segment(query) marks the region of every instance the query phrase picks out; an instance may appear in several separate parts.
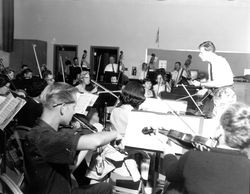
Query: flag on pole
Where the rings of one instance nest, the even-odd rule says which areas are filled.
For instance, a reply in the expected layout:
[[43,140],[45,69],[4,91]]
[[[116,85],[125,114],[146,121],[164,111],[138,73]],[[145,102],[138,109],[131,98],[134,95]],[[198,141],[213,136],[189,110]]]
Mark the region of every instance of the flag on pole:
[[159,37],[160,39],[159,34],[159,28],[158,26],[158,30],[157,30],[155,42],[158,46],[159,49]]

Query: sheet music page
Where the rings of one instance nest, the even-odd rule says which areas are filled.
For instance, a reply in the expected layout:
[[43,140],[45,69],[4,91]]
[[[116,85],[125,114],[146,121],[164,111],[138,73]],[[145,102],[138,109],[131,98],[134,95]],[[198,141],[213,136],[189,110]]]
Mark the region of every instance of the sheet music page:
[[98,97],[98,95],[93,94],[85,92],[86,93],[82,93],[78,95],[77,104],[75,110],[76,113],[81,114],[87,115],[87,114],[86,110],[88,106],[93,106],[93,105],[97,99]]
[[18,112],[24,105],[27,102],[23,99],[18,97],[15,97],[10,93],[0,105],[0,129],[4,129],[14,117]]
[[[129,116],[128,124],[123,142],[125,146],[139,148],[151,151],[163,151],[163,143],[161,137],[153,134],[151,135],[144,135],[141,130],[145,127],[151,127],[154,129],[163,129],[168,130],[172,129],[181,132],[192,134],[189,129],[177,116],[168,114],[160,114],[151,112],[141,111],[132,111]],[[194,131],[198,133],[203,125],[203,117],[185,116],[180,116]],[[176,153],[183,154],[183,148],[175,144],[173,144]]]
[[187,102],[185,101],[167,100],[158,99],[152,98],[146,98],[146,100],[141,104],[139,108],[140,110],[157,112],[160,113],[170,113],[173,111],[175,111],[177,113],[182,115],[185,114],[187,107]]

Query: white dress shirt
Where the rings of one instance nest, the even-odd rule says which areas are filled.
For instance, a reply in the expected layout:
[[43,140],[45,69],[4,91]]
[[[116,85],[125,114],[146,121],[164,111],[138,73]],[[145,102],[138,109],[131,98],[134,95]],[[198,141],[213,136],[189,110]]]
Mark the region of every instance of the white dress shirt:
[[[221,56],[216,55],[210,60],[210,64],[208,66],[209,79],[207,83],[201,84],[207,87],[217,87],[217,88],[225,86],[229,86],[233,84],[233,74],[231,68],[229,64],[225,58]],[[211,69],[210,67],[211,64]],[[211,75],[210,73],[211,71]]]
[[128,123],[128,119],[130,112],[134,109],[131,105],[125,104],[119,107],[114,108],[112,112],[111,113],[110,120],[112,129],[117,130],[123,137],[125,134]]
[[[114,63],[112,64],[110,64],[106,65],[105,70],[104,68],[104,73],[107,72],[112,72],[117,73],[118,71],[118,64]],[[120,72],[122,70],[122,66],[120,66]]]

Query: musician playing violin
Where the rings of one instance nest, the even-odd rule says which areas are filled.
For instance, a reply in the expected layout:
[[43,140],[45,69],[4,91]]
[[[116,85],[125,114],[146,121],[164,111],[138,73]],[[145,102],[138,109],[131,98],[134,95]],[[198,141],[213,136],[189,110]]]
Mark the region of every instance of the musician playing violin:
[[225,109],[228,104],[231,104],[236,102],[236,95],[232,88],[233,84],[233,74],[229,64],[228,63],[226,59],[221,56],[217,55],[215,52],[215,46],[211,41],[207,41],[200,44],[199,47],[200,52],[199,57],[204,61],[208,62],[208,81],[204,83],[196,82],[194,82],[194,85],[204,87],[210,89],[212,92],[213,98],[212,98],[214,106],[212,113],[212,116],[218,118]]
[[102,132],[93,134],[83,135],[72,131],[59,130],[59,125],[68,125],[74,114],[77,101],[77,97],[78,89],[68,84],[59,82],[47,86],[41,94],[41,101],[44,108],[40,119],[36,126],[27,133],[23,142],[22,142],[25,158],[25,166],[26,168],[25,177],[28,181],[24,193],[47,193],[53,194],[57,193],[64,194],[69,193],[73,194],[88,193],[112,193],[112,187],[107,183],[101,183],[82,187],[72,188],[69,165],[73,165],[78,151],[87,150],[93,150],[99,147],[107,144],[111,141],[116,139],[118,134],[114,131],[108,132]]
[[97,87],[92,84],[90,80],[90,73],[88,69],[87,68],[83,68],[82,72],[81,72],[79,77],[79,81],[76,86],[76,87],[79,91],[81,93],[87,92],[92,93],[97,93]]
[[124,136],[125,134],[128,123],[128,119],[130,112],[134,109],[138,109],[140,104],[144,103],[145,98],[144,94],[145,90],[141,83],[134,81],[129,81],[122,90],[121,96],[120,98],[120,102],[117,107],[112,110],[110,118],[112,130],[113,129],[117,131],[122,135]]
[[171,147],[166,144],[165,148],[166,148],[163,165],[166,175],[166,180],[172,183],[165,189],[164,194],[169,194],[178,191],[177,193],[196,194],[246,194],[250,192],[250,112],[250,107],[244,104],[236,103],[228,107],[222,115],[220,119],[221,129],[221,134],[219,140],[219,146],[216,148],[211,148],[210,150],[202,151],[194,150],[188,151],[178,159],[172,153]]

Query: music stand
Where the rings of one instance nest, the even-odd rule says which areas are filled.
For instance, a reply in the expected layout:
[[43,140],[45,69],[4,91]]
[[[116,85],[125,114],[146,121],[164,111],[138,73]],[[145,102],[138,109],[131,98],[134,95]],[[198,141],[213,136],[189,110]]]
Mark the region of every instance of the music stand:
[[14,117],[20,110],[24,105],[26,102],[25,100],[19,97],[14,97],[11,93],[6,96],[6,98],[0,104],[0,130],[4,131],[3,132],[3,140],[2,138],[3,144],[3,153],[1,153],[2,160],[1,169],[1,174],[6,172],[6,146],[7,140],[6,133],[5,129],[7,125],[11,122]]
[[[173,100],[182,99],[183,97],[183,100],[187,101],[187,110],[193,109],[192,110],[196,109],[196,107],[192,100],[190,98],[187,94],[185,90],[182,86],[176,86],[178,87],[173,87],[171,93],[167,92],[161,92],[160,95],[161,99],[166,99]],[[194,96],[195,101],[197,98],[197,96],[195,96],[194,95],[197,93],[197,87],[191,86],[186,86],[190,94]]]
[[111,83],[111,77],[115,76],[118,80],[118,73],[112,72],[108,72],[107,70],[104,74],[104,79],[105,83]]
[[104,123],[104,126],[106,126],[106,114],[105,116],[106,111],[106,107],[110,107],[115,106],[119,98],[121,92],[120,90],[120,86],[116,84],[106,83],[102,83],[97,85],[99,85],[99,86],[102,90],[98,92],[99,96],[94,105],[92,106],[96,108],[97,108],[98,112],[99,118],[105,118],[103,119]]

